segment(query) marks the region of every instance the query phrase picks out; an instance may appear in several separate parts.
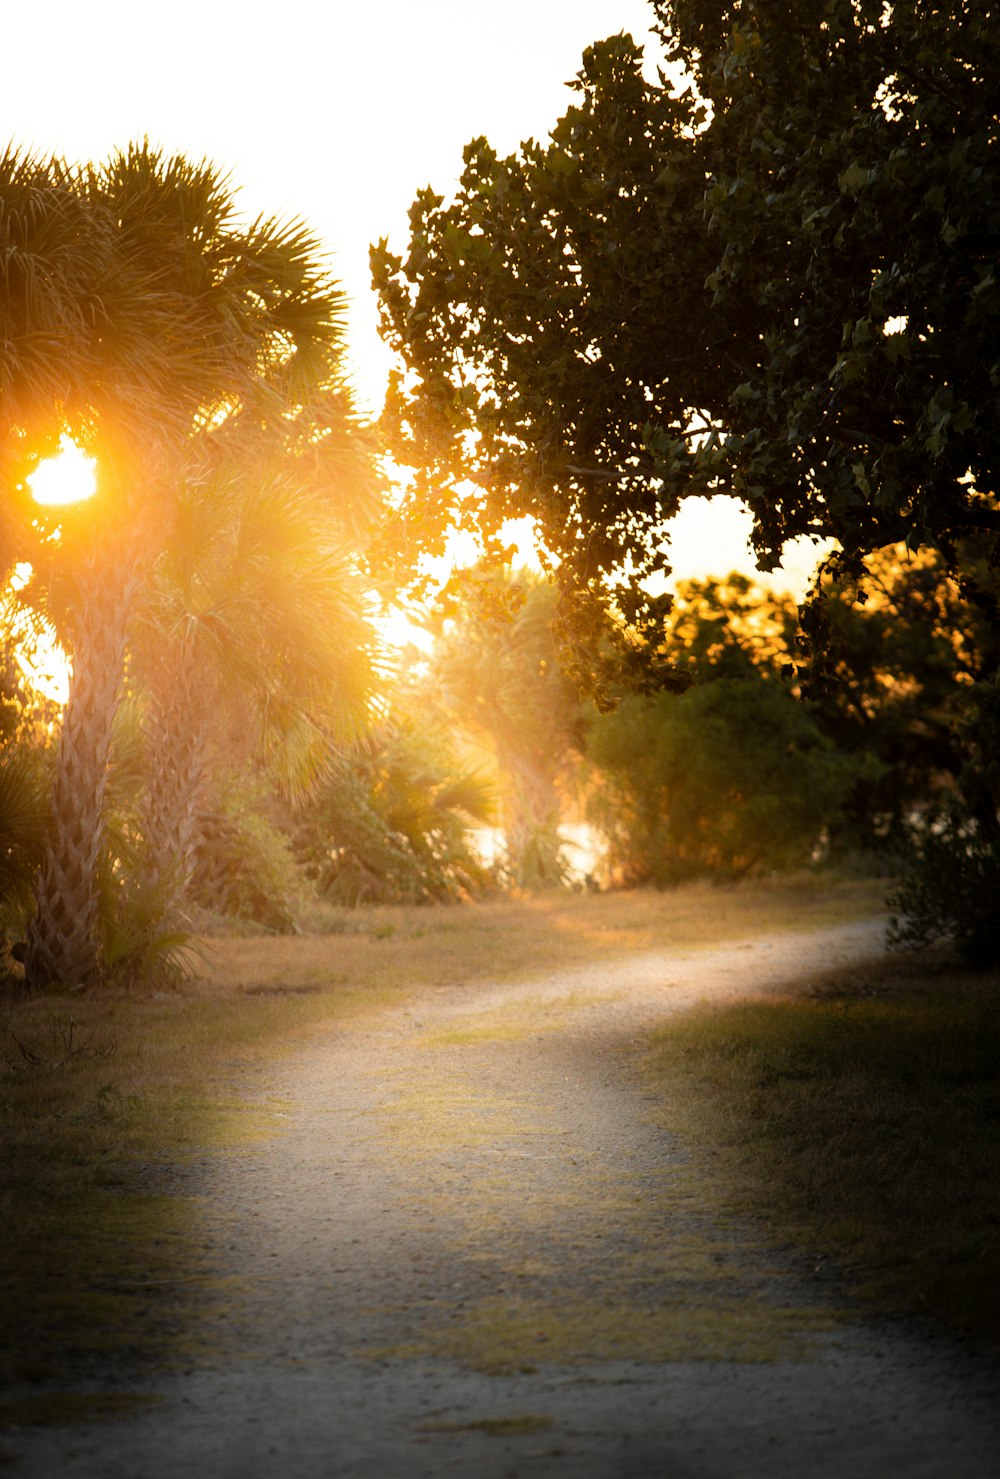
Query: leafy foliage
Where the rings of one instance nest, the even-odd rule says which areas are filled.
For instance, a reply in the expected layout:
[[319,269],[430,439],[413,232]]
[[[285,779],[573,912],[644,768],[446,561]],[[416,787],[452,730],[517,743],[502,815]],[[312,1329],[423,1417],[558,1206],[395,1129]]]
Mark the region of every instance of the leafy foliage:
[[1000,959],[1000,915],[995,904],[1000,895],[1000,848],[995,835],[987,835],[955,805],[914,828],[899,882],[888,901],[893,911],[887,941],[896,948],[921,948],[943,939],[954,941],[962,959],[974,967],[994,966]]
[[1000,663],[1000,625],[996,621],[996,581],[982,561],[964,559],[950,575],[941,557],[928,550],[916,556],[897,546],[865,560],[861,581],[826,579],[803,613],[799,669],[804,692],[824,729],[840,750],[856,755],[867,754],[880,763],[859,784],[836,828],[841,846],[896,849],[904,843],[913,815],[934,805],[942,792],[955,787],[970,758],[969,700],[976,687],[987,682]]
[[1000,893],[1000,691],[994,678],[968,689],[962,715],[964,761],[953,789],[912,828],[898,889],[890,901],[895,911],[889,940],[896,945],[925,945],[941,937],[952,940],[963,958],[979,968],[1000,963],[1000,927],[997,901]]
[[9,589],[0,599],[0,753],[6,757],[14,751],[26,748],[40,752],[50,751],[59,716],[59,705],[25,676],[43,661],[41,643],[48,634],[40,623],[19,607],[16,594]]
[[48,777],[37,756],[29,750],[4,753],[0,766],[0,933],[11,929],[20,935],[32,899],[35,876],[43,854],[48,803]]
[[192,873],[187,891],[190,901],[213,913],[250,920],[280,933],[290,932],[294,927],[294,903],[298,889],[297,873],[288,834],[267,816],[262,800],[244,780],[239,792],[220,793],[210,808],[203,803],[198,818]]
[[966,558],[956,575],[949,574],[941,557],[927,551],[915,557],[900,546],[867,558],[859,581],[828,576],[802,613],[799,631],[793,602],[756,586],[744,576],[682,583],[661,635],[661,646],[669,660],[698,686],[726,679],[783,681],[823,737],[852,767],[853,783],[824,822],[831,849],[840,854],[862,851],[881,854],[883,867],[909,847],[919,814],[936,816],[946,795],[952,808],[962,805],[986,828],[1000,791],[986,779],[991,744],[981,731],[998,660],[995,580],[983,563]]
[[[584,585],[631,555],[639,572],[655,562],[655,531],[674,506],[643,442],[643,428],[664,422],[686,436],[692,408],[714,397],[720,349],[704,353],[703,315],[685,280],[694,257],[700,284],[712,266],[712,252],[698,223],[702,182],[689,170],[660,184],[694,117],[690,104],[642,82],[638,52],[626,37],[587,51],[578,83],[579,103],[557,124],[548,147],[527,143],[519,154],[501,161],[483,138],[465,149],[465,169],[454,203],[422,190],[411,209],[411,245],[406,258],[391,254],[385,241],[372,251],[373,274],[381,295],[383,331],[411,372],[391,383],[385,417],[398,459],[418,469],[412,495],[403,507],[401,541],[438,539],[456,515],[474,520],[491,536],[508,516],[533,515],[542,541]],[[702,392],[674,385],[654,356],[682,356]],[[486,491],[483,500],[455,500],[454,485],[466,477]]]
[[610,839],[610,868],[623,884],[652,882],[661,887],[701,875],[736,879],[753,870],[786,868],[808,862],[824,831],[856,781],[860,766],[835,750],[806,711],[777,679],[749,674],[741,678],[723,677],[694,686],[684,694],[627,698],[615,712],[595,718],[588,735],[587,754],[600,771],[601,782],[591,803],[592,814]]
[[561,669],[553,625],[559,599],[555,585],[525,571],[514,573],[482,566],[458,573],[438,599],[438,638],[431,668],[432,694],[445,719],[492,750],[500,780],[500,810],[505,839],[504,874],[517,887],[537,888],[565,882],[567,871],[558,830],[563,800],[559,783],[578,739],[579,697]]
[[932,7],[913,0],[889,6],[878,0],[707,5],[701,0],[670,0],[658,7],[670,55],[691,65],[713,118],[694,148],[706,173],[705,225],[717,248],[717,262],[704,287],[706,308],[738,325],[728,402],[717,444],[698,457],[703,468],[713,459],[725,483],[755,511],[757,545],[771,557],[792,533],[834,535],[848,552],[863,552],[897,541],[939,543],[959,529],[996,530],[1000,442],[995,411],[1000,290],[995,271],[998,236],[998,120],[990,96],[1000,56],[1000,28],[994,7],[968,3]]
[[765,588],[737,571],[725,577],[680,582],[673,604],[662,626],[661,647],[671,664],[691,682],[699,683],[725,677],[741,678],[760,673],[776,677],[790,676],[798,625],[798,609],[790,596]]
[[24,922],[30,910],[35,876],[43,855],[48,810],[51,762],[51,733],[57,717],[57,706],[34,688],[25,677],[19,658],[32,655],[34,633],[23,625],[15,637],[15,602],[0,602],[0,935],[23,936]]
[[470,843],[469,826],[494,821],[493,790],[478,775],[462,768],[441,735],[404,717],[389,718],[340,758],[322,788],[303,808],[295,833],[296,853],[321,895],[337,903],[448,902],[483,894],[495,884]]
[[995,409],[998,382],[998,123],[990,101],[1000,58],[1000,27],[991,7],[857,0],[780,4],[775,0],[661,0],[656,7],[669,59],[688,68],[689,91],[643,80],[639,50],[628,37],[614,37],[585,52],[574,104],[542,143],[501,160],[482,138],[470,143],[454,200],[423,190],[412,205],[409,250],[398,256],[382,241],[371,253],[385,336],[404,361],[388,401],[387,422],[399,458],[419,470],[398,531],[400,543],[437,537],[451,513],[454,481],[469,477],[484,492],[463,506],[490,531],[510,515],[531,513],[565,577],[593,587],[627,561],[634,581],[662,560],[661,527],[685,497],[721,490],[744,498],[755,516],[755,547],[769,564],[794,536],[836,537],[850,555],[900,541],[946,543],[958,529],[996,530],[1000,437]]
[[[643,80],[639,49],[620,35],[585,52],[574,103],[548,137],[500,160],[484,139],[472,141],[454,200],[424,189],[414,202],[405,254],[380,241],[371,254],[385,336],[403,361],[385,412],[397,456],[418,472],[387,543],[403,551],[441,537],[463,477],[482,491],[457,507],[490,535],[509,516],[532,514],[564,582],[642,621],[654,644],[662,635],[640,580],[663,561],[663,525],[684,498],[721,491],[743,498],[753,512],[755,550],[768,567],[795,536],[839,540],[841,577],[859,574],[863,558],[889,546],[934,547],[956,572],[978,554],[996,567],[1000,446],[998,339],[1000,335],[1000,137],[993,82],[1000,67],[1000,26],[994,6],[875,0],[659,0],[655,7],[669,62],[685,69],[684,83]],[[962,678],[982,683],[961,649],[969,600],[934,574],[904,580],[870,620],[857,619],[852,597],[832,592],[833,613],[811,612],[814,670],[822,679],[824,635],[854,652],[833,682],[810,681],[810,699],[825,708],[838,742],[859,759],[867,748],[880,760],[857,793],[854,832],[885,841],[937,776],[961,791],[959,837],[992,837],[999,798],[970,800],[970,778],[954,706]],[[996,595],[974,620],[973,646],[996,667]],[[693,690],[673,712],[711,705],[707,690]]]
[[186,930],[170,924],[173,881],[168,872],[155,879],[145,876],[133,877],[126,886],[113,865],[106,880],[99,920],[104,982],[123,989],[175,986],[190,972],[185,952],[190,937]]

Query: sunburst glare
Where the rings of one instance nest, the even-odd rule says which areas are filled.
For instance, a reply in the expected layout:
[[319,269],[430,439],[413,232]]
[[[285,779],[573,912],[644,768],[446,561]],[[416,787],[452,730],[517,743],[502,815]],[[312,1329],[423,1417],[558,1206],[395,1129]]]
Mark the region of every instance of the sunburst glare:
[[6,590],[0,591],[0,622],[5,628],[11,641],[15,660],[30,685],[40,693],[62,706],[67,702],[71,671],[71,664],[50,623],[41,615],[17,604],[17,594],[31,582],[33,571],[28,562],[18,562],[12,571]]
[[36,503],[48,506],[67,505],[85,500],[93,496],[97,489],[97,476],[96,463],[65,433],[61,438],[59,451],[51,457],[44,459],[26,480]]

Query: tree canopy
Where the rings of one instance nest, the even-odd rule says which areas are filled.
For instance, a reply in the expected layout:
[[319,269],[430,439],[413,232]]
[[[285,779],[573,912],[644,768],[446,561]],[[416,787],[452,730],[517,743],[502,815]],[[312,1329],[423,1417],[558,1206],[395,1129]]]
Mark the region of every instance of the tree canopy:
[[[420,190],[410,212],[410,246],[398,256],[382,241],[371,254],[385,337],[402,358],[385,413],[397,456],[417,471],[394,532],[398,547],[437,539],[456,509],[493,534],[508,516],[532,514],[544,543],[577,584],[601,584],[617,568],[637,579],[664,561],[662,525],[685,497],[725,492],[744,498],[754,514],[754,546],[766,567],[795,536],[838,539],[849,558],[897,541],[948,547],[958,533],[998,528],[1000,178],[995,79],[1000,69],[1000,26],[994,5],[872,1],[662,0],[655,7],[670,68],[649,83],[631,37],[616,36],[586,51],[573,104],[548,137],[502,160],[483,138],[470,142],[455,199]],[[471,479],[482,495],[455,497],[461,479]]]

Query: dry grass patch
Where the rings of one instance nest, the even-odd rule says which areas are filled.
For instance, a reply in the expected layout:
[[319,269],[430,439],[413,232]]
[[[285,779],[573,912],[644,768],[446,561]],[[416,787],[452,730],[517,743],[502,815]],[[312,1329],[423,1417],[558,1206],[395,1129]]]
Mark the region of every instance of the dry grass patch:
[[207,957],[202,976],[210,992],[264,988],[292,992],[304,986],[379,987],[457,984],[486,979],[506,981],[654,949],[707,948],[784,931],[809,930],[883,913],[885,882],[866,880],[835,882],[821,875],[807,873],[774,881],[750,881],[737,885],[694,884],[668,892],[648,890],[603,894],[556,892],[532,898],[502,898],[483,903],[448,907],[382,907],[355,910],[315,909],[310,933],[297,936],[207,937],[199,942]]
[[663,1363],[690,1361],[757,1363],[807,1358],[817,1339],[840,1323],[838,1313],[818,1307],[787,1307],[739,1294],[728,1300],[699,1295],[688,1302],[652,1298],[642,1302],[600,1299],[559,1300],[499,1297],[486,1299],[469,1306],[449,1322],[423,1332],[420,1340],[411,1344],[359,1352],[375,1360],[440,1357],[486,1373],[532,1372],[543,1366],[592,1366],[614,1362]]

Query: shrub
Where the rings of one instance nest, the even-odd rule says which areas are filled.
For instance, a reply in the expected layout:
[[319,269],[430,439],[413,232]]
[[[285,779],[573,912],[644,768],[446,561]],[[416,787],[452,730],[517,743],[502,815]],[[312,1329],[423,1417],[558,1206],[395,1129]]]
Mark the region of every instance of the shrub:
[[187,894],[192,901],[213,912],[250,920],[279,932],[291,932],[295,926],[292,903],[297,887],[296,868],[287,836],[260,811],[241,801],[221,798],[212,809],[201,812],[198,821],[193,870]]
[[961,959],[971,966],[984,967],[1000,963],[1000,840],[995,833],[988,837],[978,824],[963,814],[959,803],[953,802],[945,812],[911,829],[910,847],[903,861],[900,882],[888,901],[892,912],[887,939],[892,948],[922,948],[942,939],[952,940]]
[[836,752],[806,710],[777,679],[752,674],[698,684],[679,696],[667,693],[627,698],[615,712],[597,717],[589,728],[588,756],[600,772],[589,812],[610,838],[610,862],[625,883],[652,882],[661,887],[698,875],[735,879],[755,869],[789,869],[809,860],[829,822],[854,785],[864,763]]

